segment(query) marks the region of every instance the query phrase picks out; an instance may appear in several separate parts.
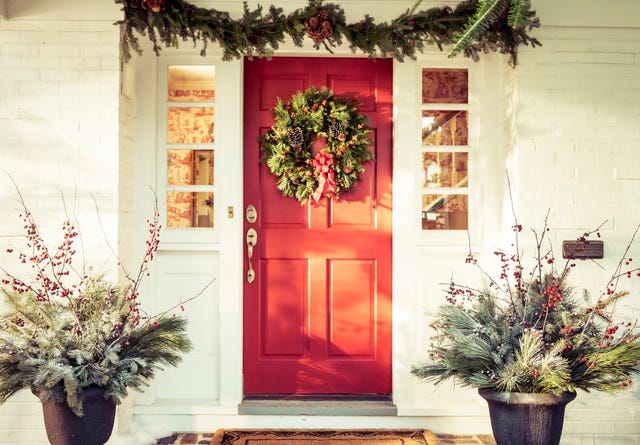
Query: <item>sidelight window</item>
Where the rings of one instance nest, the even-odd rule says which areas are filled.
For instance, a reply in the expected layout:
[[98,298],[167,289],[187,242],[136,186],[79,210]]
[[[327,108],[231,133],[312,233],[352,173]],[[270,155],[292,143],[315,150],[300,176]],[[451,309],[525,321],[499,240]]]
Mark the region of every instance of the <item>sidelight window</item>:
[[166,121],[166,202],[167,224],[168,228],[212,228],[214,224],[214,184],[215,138],[214,134],[215,122],[215,67],[196,65],[168,65],[167,70]]
[[422,230],[468,230],[469,198],[469,130],[468,69],[423,68],[422,73],[421,136],[422,146]]

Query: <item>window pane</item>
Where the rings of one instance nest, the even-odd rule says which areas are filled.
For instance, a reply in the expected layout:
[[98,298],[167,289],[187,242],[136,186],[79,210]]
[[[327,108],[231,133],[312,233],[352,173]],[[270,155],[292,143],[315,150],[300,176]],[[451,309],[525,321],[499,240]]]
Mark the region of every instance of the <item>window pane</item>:
[[425,152],[422,157],[423,167],[423,187],[468,187],[468,152]]
[[172,228],[189,227],[213,227],[213,213],[214,207],[213,193],[207,192],[167,192],[167,226]]
[[168,150],[167,184],[172,185],[213,185],[214,157],[214,152],[211,150]]
[[168,143],[172,144],[189,143],[213,143],[214,117],[214,108],[174,108],[172,107],[168,109]]
[[468,229],[468,196],[461,194],[423,194],[422,199],[422,229],[427,230],[437,229],[446,230],[464,230]]
[[450,145],[463,146],[468,145],[468,111],[448,110],[437,111],[429,110],[422,111],[422,142],[423,146],[430,145]]
[[422,103],[468,103],[468,73],[466,69],[423,69],[422,74]]
[[168,67],[168,101],[215,101],[215,66],[191,66],[173,65]]

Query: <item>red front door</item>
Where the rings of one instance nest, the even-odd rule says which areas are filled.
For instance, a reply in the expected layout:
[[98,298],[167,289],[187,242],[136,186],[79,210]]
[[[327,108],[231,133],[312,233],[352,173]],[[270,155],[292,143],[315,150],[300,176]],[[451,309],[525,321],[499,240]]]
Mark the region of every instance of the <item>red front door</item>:
[[[392,117],[392,62],[388,60],[329,58],[273,58],[244,61],[244,205],[256,207],[257,219],[253,224],[245,218],[245,233],[252,227],[257,233],[257,243],[253,251],[252,265],[255,271],[255,282],[247,283],[248,256],[245,249],[244,278],[244,394],[391,394],[391,337],[392,231],[391,227]],[[356,185],[354,193],[344,193],[339,200],[323,198],[319,203],[302,205],[293,198],[282,196],[261,157],[259,138],[273,123],[271,112],[278,96],[286,102],[295,92],[306,90],[309,86],[328,87],[337,95],[357,98],[360,103],[359,111],[369,118],[372,129],[372,147],[377,161],[366,163],[362,181]]]

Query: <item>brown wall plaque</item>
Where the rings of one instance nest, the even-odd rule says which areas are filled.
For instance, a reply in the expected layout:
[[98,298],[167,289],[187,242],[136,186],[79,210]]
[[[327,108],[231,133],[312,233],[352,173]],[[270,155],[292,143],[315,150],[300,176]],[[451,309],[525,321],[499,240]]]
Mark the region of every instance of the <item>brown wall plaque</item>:
[[580,241],[574,240],[572,241],[566,240],[562,242],[562,254],[563,258],[588,259],[600,259],[604,257],[604,242],[599,240],[594,240]]

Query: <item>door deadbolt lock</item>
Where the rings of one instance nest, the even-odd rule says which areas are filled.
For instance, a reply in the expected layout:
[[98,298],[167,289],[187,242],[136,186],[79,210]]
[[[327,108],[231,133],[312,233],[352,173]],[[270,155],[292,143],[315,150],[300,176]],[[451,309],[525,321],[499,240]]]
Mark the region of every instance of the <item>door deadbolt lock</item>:
[[250,204],[246,209],[246,220],[250,223],[255,223],[257,219],[257,212],[256,208],[252,205]]

